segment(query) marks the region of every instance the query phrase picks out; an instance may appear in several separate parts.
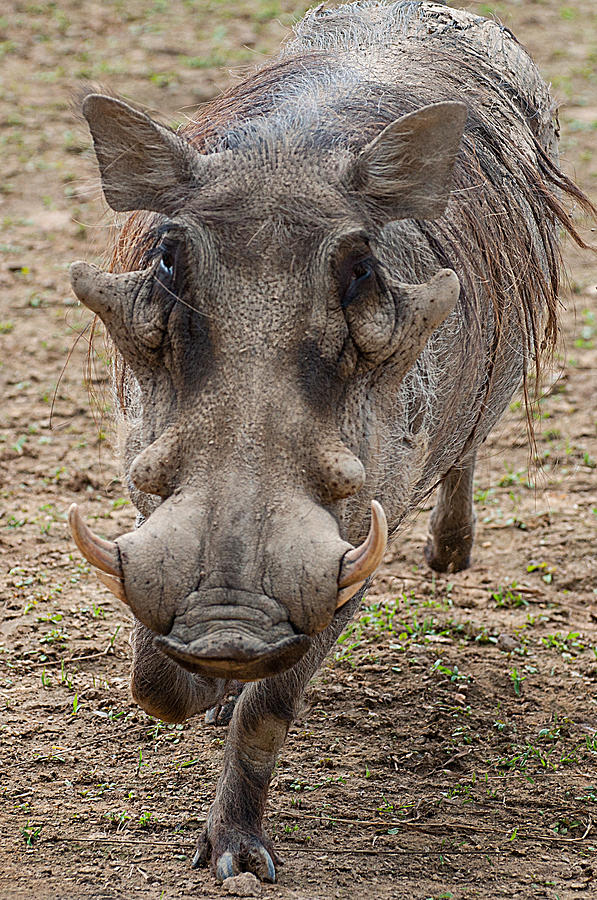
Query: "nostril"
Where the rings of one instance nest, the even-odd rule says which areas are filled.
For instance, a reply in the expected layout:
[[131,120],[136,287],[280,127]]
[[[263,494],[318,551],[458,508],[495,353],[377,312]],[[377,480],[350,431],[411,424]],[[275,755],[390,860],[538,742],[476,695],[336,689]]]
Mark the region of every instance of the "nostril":
[[320,457],[320,467],[323,491],[327,499],[334,500],[341,500],[356,494],[363,486],[365,482],[365,471],[362,463],[351,451],[341,443],[331,449],[324,451]]

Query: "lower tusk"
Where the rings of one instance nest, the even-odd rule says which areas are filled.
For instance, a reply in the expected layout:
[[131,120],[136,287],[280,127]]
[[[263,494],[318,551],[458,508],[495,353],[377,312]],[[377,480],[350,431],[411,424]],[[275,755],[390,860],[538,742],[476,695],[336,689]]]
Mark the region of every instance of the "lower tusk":
[[98,569],[95,573],[100,581],[120,600],[128,606],[129,605],[125,594],[124,585],[122,578],[118,578],[108,574]]
[[343,559],[338,584],[338,598],[337,609],[344,605],[349,599],[357,593],[367,579],[378,567],[386,550],[388,537],[387,520],[382,507],[377,501],[371,500],[371,523],[369,532],[364,542],[359,546],[347,552]]
[[355,596],[365,583],[364,581],[338,591],[336,611],[343,607],[353,596]]
[[79,550],[91,565],[118,580],[123,581],[119,550],[115,542],[107,541],[98,537],[90,530],[81,517],[77,504],[73,503],[69,509],[68,517],[72,536]]

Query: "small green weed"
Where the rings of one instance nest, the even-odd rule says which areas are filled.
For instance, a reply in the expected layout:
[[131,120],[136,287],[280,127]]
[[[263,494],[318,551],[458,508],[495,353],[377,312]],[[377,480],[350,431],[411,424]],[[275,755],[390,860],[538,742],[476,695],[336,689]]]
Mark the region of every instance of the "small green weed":
[[513,581],[510,585],[498,586],[496,590],[491,593],[491,597],[495,601],[496,607],[503,608],[516,608],[529,606],[528,602],[517,589],[517,582]]
[[520,674],[517,668],[514,668],[510,671],[509,676],[512,682],[515,694],[518,697],[522,696],[521,695],[522,682],[528,677]]
[[541,575],[543,581],[547,584],[552,583],[555,567],[550,567],[546,561],[536,562],[532,561],[527,567],[527,573],[536,573]]
[[437,659],[430,668],[430,673],[448,677],[451,682],[470,682],[472,677],[460,672],[456,664],[451,668],[444,665],[442,659]]
[[556,633],[546,635],[540,639],[543,645],[560,653],[563,659],[568,660],[579,655],[587,648],[584,643],[580,640],[581,636],[579,632],[570,632],[566,635],[556,631]]
[[27,847],[32,848],[39,838],[44,825],[32,826],[28,820],[26,825],[21,828],[21,833],[25,840]]
[[125,809],[118,811],[111,811],[104,813],[104,817],[110,821],[115,828],[115,830],[119,832],[125,829],[127,822],[131,820],[131,814]]

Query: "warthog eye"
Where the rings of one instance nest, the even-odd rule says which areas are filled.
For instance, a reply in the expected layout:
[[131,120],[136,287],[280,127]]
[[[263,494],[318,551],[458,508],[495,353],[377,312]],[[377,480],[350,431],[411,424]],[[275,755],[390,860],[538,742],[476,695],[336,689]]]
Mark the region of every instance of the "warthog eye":
[[180,241],[177,236],[173,235],[171,222],[158,227],[154,233],[154,244],[148,251],[145,258],[145,264],[153,268],[153,275],[157,282],[168,290],[172,290],[177,276],[178,260],[180,253]]
[[156,274],[158,279],[167,286],[174,280],[176,259],[175,258],[175,250],[163,242],[158,248],[160,256]]
[[359,297],[363,290],[370,286],[371,280],[375,278],[376,270],[376,262],[373,258],[370,257],[353,262],[349,275],[348,283],[342,295],[341,305],[344,310]]

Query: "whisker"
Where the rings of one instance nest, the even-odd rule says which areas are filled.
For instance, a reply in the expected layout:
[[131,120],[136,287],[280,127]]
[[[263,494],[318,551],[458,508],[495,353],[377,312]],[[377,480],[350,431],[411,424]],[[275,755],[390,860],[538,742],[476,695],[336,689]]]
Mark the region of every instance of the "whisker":
[[192,311],[207,318],[214,318],[212,316],[185,301],[180,297],[166,285],[158,279],[156,274],[154,272],[153,277],[154,281],[173,298],[176,302],[180,303]]

